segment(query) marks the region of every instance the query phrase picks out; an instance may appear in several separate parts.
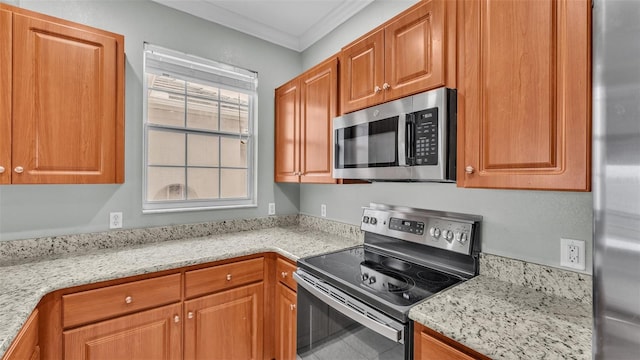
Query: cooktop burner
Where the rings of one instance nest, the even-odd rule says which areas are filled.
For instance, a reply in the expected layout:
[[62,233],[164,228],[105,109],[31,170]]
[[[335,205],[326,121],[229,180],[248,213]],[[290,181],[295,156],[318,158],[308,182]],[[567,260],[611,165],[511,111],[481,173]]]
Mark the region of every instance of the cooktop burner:
[[399,259],[376,252],[361,246],[305,259],[306,263],[314,268],[322,274],[326,274],[335,279],[339,279],[360,290],[374,295],[383,299],[392,304],[402,307],[412,305],[436,293],[463,280],[433,269]]

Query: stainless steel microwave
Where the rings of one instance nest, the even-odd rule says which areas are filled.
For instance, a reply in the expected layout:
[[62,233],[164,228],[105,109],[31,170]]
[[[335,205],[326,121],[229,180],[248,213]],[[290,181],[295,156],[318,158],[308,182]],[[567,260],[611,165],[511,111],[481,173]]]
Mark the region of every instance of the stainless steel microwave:
[[442,87],[437,89],[414,95],[340,116],[333,119],[334,143],[333,178],[358,179],[388,181],[424,181],[455,182],[456,178],[457,96],[456,90]]

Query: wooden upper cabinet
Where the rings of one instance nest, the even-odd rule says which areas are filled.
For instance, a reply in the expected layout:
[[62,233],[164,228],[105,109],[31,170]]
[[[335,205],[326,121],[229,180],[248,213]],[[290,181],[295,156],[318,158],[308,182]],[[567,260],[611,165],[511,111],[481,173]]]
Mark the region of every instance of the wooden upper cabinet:
[[461,2],[461,23],[458,83],[459,121],[458,158],[458,184],[465,187],[572,190],[590,191],[591,135],[591,2],[586,0],[541,1],[537,0],[503,1],[482,0]]
[[300,119],[301,125],[300,154],[301,158],[301,176],[300,181],[304,183],[333,183],[337,181],[331,177],[333,164],[332,158],[333,140],[332,119],[338,115],[338,82],[337,58],[333,58],[304,73],[300,78],[301,94],[301,115]]
[[382,88],[384,81],[384,30],[380,29],[355,42],[342,49],[340,56],[340,63],[341,111],[345,113],[375,105],[382,102],[384,98]]
[[[13,79],[11,92],[12,114],[11,163],[12,171],[11,182],[19,184],[34,183],[44,184],[65,183],[123,183],[124,176],[124,38],[119,35],[5,5],[12,13],[12,32],[8,36],[3,13],[2,30],[2,86],[6,86],[6,59],[11,58],[14,65],[11,71]],[[5,43],[10,41],[12,53],[7,54]],[[7,91],[3,88],[2,95],[4,104]],[[7,106],[2,104],[1,110],[5,115]],[[6,154],[4,140],[2,153]]]
[[[419,3],[388,22],[384,25],[343,48],[340,55],[341,83],[341,112],[346,113],[445,85],[446,67],[447,56],[455,59],[455,4],[447,5],[444,0],[426,0]],[[449,21],[454,27],[447,27]],[[453,29],[454,33],[448,32],[449,28]]]
[[332,120],[338,113],[337,58],[333,57],[316,66],[275,90],[275,182],[331,183],[336,183],[336,179],[332,179],[332,155],[333,141]]
[[12,164],[11,161],[11,117],[12,111],[11,106],[12,94],[11,96],[12,76],[12,13],[6,10],[0,9],[0,184],[7,184],[11,183]]
[[276,89],[275,94],[275,162],[274,166],[275,170],[275,182],[299,182],[300,156],[300,133],[299,129],[300,125],[300,97],[299,80],[295,79]]

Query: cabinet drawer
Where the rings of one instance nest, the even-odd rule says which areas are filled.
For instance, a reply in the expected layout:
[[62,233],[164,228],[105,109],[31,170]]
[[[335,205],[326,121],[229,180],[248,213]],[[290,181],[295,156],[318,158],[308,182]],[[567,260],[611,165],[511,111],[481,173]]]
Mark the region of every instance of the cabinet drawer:
[[228,264],[215,266],[208,268],[186,272],[185,281],[185,294],[187,298],[219,291],[222,290],[253,282],[260,281],[263,279],[263,258],[254,259],[236,262]]
[[276,267],[276,276],[277,280],[291,289],[295,291],[297,285],[295,279],[293,279],[293,273],[296,269],[296,266],[288,261],[278,257]]
[[180,290],[181,274],[174,274],[161,277],[139,281],[66,295],[62,296],[63,318],[63,326],[66,328],[92,322],[141,310],[180,301],[181,297]]

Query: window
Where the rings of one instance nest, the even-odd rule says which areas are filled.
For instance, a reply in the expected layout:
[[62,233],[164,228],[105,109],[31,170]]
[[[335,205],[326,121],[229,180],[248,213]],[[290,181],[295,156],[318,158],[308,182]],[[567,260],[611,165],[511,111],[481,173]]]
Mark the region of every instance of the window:
[[256,166],[256,127],[255,120],[257,97],[257,73],[151,45],[145,43],[144,60],[144,111],[145,115],[144,132],[144,171],[143,208],[144,212],[173,211],[250,206],[256,206],[256,186],[255,182]]

